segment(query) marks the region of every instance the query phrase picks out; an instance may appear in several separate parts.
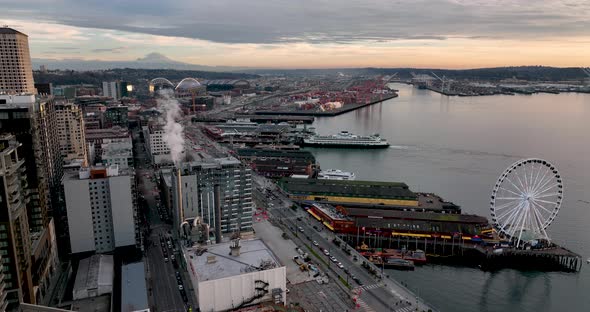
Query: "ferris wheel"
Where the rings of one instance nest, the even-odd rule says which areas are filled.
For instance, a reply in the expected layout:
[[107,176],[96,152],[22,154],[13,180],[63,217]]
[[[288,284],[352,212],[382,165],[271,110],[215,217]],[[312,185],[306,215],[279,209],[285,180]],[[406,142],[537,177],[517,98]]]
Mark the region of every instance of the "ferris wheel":
[[498,179],[492,192],[490,206],[493,225],[498,232],[512,239],[517,248],[526,242],[538,239],[550,240],[545,230],[553,221],[560,209],[563,198],[563,184],[561,176],[554,165],[542,159],[532,158],[517,161],[506,169]]

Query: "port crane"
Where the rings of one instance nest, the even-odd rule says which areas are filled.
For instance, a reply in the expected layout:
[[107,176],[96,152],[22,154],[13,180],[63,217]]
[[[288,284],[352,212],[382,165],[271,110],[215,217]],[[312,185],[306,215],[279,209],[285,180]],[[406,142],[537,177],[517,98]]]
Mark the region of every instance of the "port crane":
[[434,76],[439,80],[441,81],[441,92],[444,93],[448,90],[447,89],[446,87],[449,87],[450,89],[450,80],[448,79],[443,75],[443,77],[441,78],[433,72],[431,72],[433,76]]

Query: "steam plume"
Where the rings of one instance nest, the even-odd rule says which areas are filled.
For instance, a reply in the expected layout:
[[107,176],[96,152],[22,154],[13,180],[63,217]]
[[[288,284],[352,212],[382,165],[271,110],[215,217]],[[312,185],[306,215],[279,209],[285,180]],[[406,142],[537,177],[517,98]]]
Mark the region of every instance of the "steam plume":
[[160,93],[161,97],[157,99],[158,106],[163,109],[166,116],[166,123],[164,127],[164,136],[163,138],[167,143],[170,150],[172,160],[176,166],[179,164],[184,147],[183,126],[176,121],[181,115],[180,105],[177,100],[171,97],[171,91],[165,90],[161,90]]

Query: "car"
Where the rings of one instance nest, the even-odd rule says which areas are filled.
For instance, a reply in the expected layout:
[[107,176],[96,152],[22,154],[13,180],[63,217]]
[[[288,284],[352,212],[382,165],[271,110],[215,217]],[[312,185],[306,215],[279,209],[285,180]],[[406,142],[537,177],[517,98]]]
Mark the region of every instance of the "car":
[[343,268],[343,271],[347,274],[349,274],[350,273],[348,269],[347,268]]
[[297,217],[298,222],[299,221],[302,221],[302,218],[301,217]]
[[179,271],[176,271],[175,274],[175,275],[178,279],[181,275]]
[[336,263],[340,262],[334,257],[331,257],[330,260],[335,263]]
[[319,246],[318,242],[317,241],[313,241],[313,245],[315,246]]
[[182,291],[183,289],[184,291],[184,289],[183,285],[178,285],[178,289]]
[[171,260],[176,260],[175,255],[171,255]]
[[169,261],[168,257],[165,257],[164,260],[166,263]]
[[337,265],[340,269],[344,269],[344,265],[340,262],[338,262]]
[[324,249],[323,253],[327,256],[331,255],[330,254],[328,250],[326,249]]
[[304,231],[302,227],[298,227],[299,230],[302,234]]

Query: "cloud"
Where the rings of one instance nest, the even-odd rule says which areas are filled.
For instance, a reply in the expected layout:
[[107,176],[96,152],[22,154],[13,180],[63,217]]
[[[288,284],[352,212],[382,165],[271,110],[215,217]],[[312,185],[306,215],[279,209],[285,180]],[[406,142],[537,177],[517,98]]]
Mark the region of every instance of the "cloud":
[[113,48],[100,48],[92,49],[91,52],[98,53],[107,53],[105,52],[112,53],[121,53],[127,49],[126,47],[115,47]]
[[499,0],[408,0],[404,1],[382,0],[335,0],[331,1],[311,0],[252,0],[248,1],[230,0],[202,1],[188,0],[166,1],[157,0],[103,1],[96,0],[84,1],[64,0],[47,5],[44,0],[24,0],[3,4],[3,10],[6,16],[46,20],[69,26],[147,34],[165,37],[187,38],[224,43],[243,43],[266,44],[297,42],[326,42],[345,43],[361,41],[418,40],[442,40],[450,37],[479,38],[485,37],[530,39],[540,37],[587,36],[590,28],[590,0],[544,1],[522,0],[517,1]]

